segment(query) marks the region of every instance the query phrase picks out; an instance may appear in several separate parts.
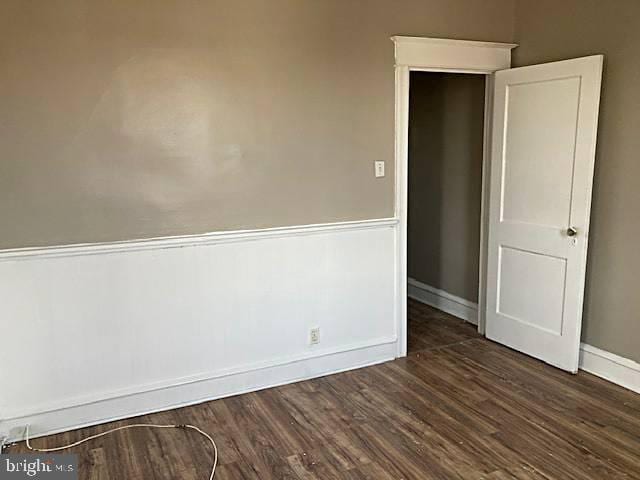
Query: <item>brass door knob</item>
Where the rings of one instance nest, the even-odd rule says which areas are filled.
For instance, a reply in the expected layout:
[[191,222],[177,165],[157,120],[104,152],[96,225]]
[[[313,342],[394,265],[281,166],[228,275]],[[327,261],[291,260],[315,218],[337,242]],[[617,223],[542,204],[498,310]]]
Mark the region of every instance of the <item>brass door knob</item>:
[[568,237],[574,237],[576,236],[578,232],[577,228],[573,227],[569,227],[566,232]]

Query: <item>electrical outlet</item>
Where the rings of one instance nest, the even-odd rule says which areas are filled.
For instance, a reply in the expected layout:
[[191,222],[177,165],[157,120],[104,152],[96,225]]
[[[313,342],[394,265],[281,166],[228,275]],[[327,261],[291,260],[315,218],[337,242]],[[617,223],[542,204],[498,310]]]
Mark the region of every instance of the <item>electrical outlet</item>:
[[374,164],[375,176],[376,178],[385,176],[385,162],[383,161],[375,161]]
[[12,428],[7,432],[3,432],[4,435],[6,435],[5,443],[5,447],[10,444],[24,440],[26,438],[27,424],[23,425],[19,425]]
[[310,334],[309,341],[310,345],[315,345],[319,343],[320,341],[320,331],[319,327],[315,327],[310,330]]
[[14,445],[18,442],[24,440],[26,436],[27,425],[22,425],[11,428],[8,432],[4,431],[0,432],[0,454],[5,453],[6,449]]

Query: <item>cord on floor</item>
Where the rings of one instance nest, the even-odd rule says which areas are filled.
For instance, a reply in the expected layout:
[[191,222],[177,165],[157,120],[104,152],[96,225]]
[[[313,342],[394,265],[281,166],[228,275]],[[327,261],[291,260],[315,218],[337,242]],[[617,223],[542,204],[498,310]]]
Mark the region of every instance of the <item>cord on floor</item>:
[[199,428],[195,426],[187,424],[169,424],[165,425],[153,424],[133,424],[120,427],[114,428],[105,432],[87,437],[71,444],[50,448],[40,448],[32,447],[30,443],[29,432],[29,425],[26,426],[25,433],[25,439],[27,448],[32,451],[41,452],[52,452],[64,450],[121,430],[136,428],[156,428],[160,429],[175,428],[186,430],[194,430],[209,440],[214,450],[214,455],[213,464],[209,480],[213,480],[218,460],[218,450],[214,440],[210,435]]

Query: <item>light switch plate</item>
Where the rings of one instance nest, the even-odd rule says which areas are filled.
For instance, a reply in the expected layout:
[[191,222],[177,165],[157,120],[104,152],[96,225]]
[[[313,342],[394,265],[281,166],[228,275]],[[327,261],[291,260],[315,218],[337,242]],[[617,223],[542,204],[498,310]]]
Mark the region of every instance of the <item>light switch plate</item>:
[[375,177],[377,178],[386,176],[385,175],[385,162],[383,161],[376,161],[374,162],[375,172]]

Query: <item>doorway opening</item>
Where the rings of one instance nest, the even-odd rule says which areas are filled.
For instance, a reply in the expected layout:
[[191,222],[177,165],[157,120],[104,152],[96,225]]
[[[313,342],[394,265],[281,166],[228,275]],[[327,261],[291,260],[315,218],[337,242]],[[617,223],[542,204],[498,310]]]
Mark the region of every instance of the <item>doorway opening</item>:
[[408,286],[407,327],[407,347],[409,353],[456,343],[477,337],[480,266],[483,183],[482,179],[485,135],[486,75],[427,71],[411,71],[409,77],[408,158],[407,282]]
[[511,51],[516,45],[442,39],[425,39],[393,36],[396,50],[396,213],[399,225],[396,230],[397,276],[396,288],[398,356],[407,354],[408,224],[410,85],[412,72],[431,72],[485,75],[483,154],[480,208],[480,241],[478,273],[478,332],[497,342],[570,372],[578,371],[591,198],[603,57],[598,55],[514,68],[510,64]]

